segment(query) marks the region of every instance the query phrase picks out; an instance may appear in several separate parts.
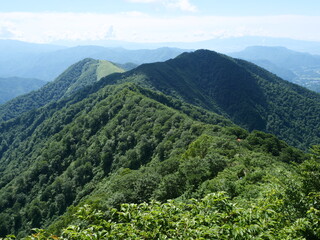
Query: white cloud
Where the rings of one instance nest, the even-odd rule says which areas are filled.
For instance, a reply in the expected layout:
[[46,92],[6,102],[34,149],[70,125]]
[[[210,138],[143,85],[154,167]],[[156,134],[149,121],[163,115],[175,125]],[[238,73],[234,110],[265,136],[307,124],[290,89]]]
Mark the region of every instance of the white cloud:
[[15,32],[14,34],[13,30],[8,27],[4,26],[3,26],[1,27],[0,28],[0,39],[4,39],[13,38],[15,37]]
[[47,42],[61,40],[104,40],[108,39],[115,40],[139,42],[154,42],[197,41],[206,40],[212,38],[219,38],[241,36],[256,36],[285,37],[299,39],[320,41],[320,31],[316,31],[320,25],[320,17],[300,16],[239,17],[199,16],[159,17],[152,16],[137,12],[132,12],[113,14],[73,13],[35,13],[17,12],[15,13],[0,13],[0,38],[7,38],[32,42]]
[[176,1],[169,1],[167,2],[167,6],[171,8],[175,8],[179,9],[183,11],[196,12],[197,10],[196,6],[192,5],[188,0],[178,0]]
[[191,4],[189,0],[126,0],[127,2],[138,3],[158,3],[166,7],[167,8],[173,9],[177,9],[182,11],[191,12],[196,12],[197,10],[196,6]]
[[114,29],[113,25],[112,27],[111,25],[105,34],[104,39],[113,39],[116,35]]
[[19,33],[17,29],[14,24],[10,21],[9,21],[5,18],[6,19],[1,19],[0,17],[0,39],[12,38],[16,38],[15,37],[20,34]]

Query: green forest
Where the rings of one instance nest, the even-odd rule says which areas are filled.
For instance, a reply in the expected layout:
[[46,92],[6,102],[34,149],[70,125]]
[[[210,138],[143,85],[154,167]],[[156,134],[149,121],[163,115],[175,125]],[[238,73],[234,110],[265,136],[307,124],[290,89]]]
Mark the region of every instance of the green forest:
[[[253,64],[208,51],[201,50],[193,53],[186,53],[164,63],[146,64],[124,73],[115,73],[101,79],[74,81],[71,86],[79,84],[80,88],[29,110],[22,105],[11,104],[20,110],[15,115],[0,123],[0,238],[7,239],[320,239],[320,170],[319,119],[320,95],[282,80]],[[78,77],[85,72],[88,59],[71,67],[62,76],[66,79],[73,79],[71,73]],[[56,92],[68,93],[61,84],[62,90]],[[104,68],[103,73],[115,72]],[[11,105],[2,105],[9,109]],[[36,103],[42,103],[35,98]]]

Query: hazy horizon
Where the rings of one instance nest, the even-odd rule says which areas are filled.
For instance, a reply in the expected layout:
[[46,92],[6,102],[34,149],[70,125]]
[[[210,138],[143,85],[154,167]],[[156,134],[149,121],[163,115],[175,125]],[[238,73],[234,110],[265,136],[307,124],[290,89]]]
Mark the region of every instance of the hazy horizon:
[[13,0],[2,3],[0,14],[0,39],[7,39],[38,43],[77,42],[112,41],[144,43],[197,42],[212,39],[224,39],[236,37],[258,36],[320,42],[320,32],[316,30],[320,28],[319,2],[314,0],[304,1],[276,1],[260,2],[249,0],[241,1],[177,0],[123,0],[115,1],[107,0],[77,1],[73,0],[67,1],[57,0],[53,2],[45,2],[37,0],[24,1],[20,0]]

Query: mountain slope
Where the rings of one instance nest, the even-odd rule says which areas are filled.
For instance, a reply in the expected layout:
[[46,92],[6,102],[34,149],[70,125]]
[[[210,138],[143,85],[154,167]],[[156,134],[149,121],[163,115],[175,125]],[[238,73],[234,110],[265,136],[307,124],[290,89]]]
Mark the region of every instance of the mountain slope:
[[[239,58],[254,62],[256,64],[276,74],[280,77],[315,91],[319,91],[320,87],[320,56],[316,55],[312,55],[308,53],[297,52],[287,49],[283,47],[272,47],[252,46],[254,47],[249,47],[244,50],[240,52],[235,53],[231,53],[230,56]],[[267,65],[263,64],[263,61],[268,61],[274,65],[274,66]],[[289,71],[292,74],[288,74]]]
[[261,68],[248,62],[231,58],[208,50],[199,50],[192,53],[184,53],[176,58],[162,63],[146,64],[124,74],[112,76],[102,79],[101,84],[112,84],[124,82],[134,82],[154,89],[226,116],[236,123],[250,130],[256,129],[273,133],[292,144],[304,148],[319,142],[320,132],[319,114],[320,110],[320,95],[306,89],[283,80]]
[[[1,214],[0,219],[6,218],[7,214],[20,218],[21,222],[20,226],[13,221],[1,221],[1,234],[13,231],[29,230],[26,222],[30,221],[33,227],[45,224],[64,212],[67,206],[78,201],[93,190],[92,188],[105,178],[105,174],[123,167],[128,167],[135,169],[148,162],[153,158],[166,158],[170,154],[184,147],[205,129],[205,125],[195,124],[193,120],[187,118],[182,114],[147,98],[129,86],[124,88],[105,88],[89,96],[84,92],[72,99],[52,104],[1,125],[1,168],[0,193],[3,198],[0,201]],[[213,120],[222,125],[231,123],[218,117],[213,116]],[[19,204],[21,197],[22,201],[19,207],[22,213],[25,209],[25,214],[20,215],[13,206]],[[19,187],[10,195],[8,191],[14,186]],[[41,205],[41,217],[36,213]],[[62,192],[55,187],[63,188]],[[209,114],[206,119],[211,119]],[[20,157],[15,156],[18,152]],[[73,178],[68,180],[64,177]]]
[[[61,221],[52,222],[66,212],[67,207],[88,201],[103,206],[114,206],[126,202],[143,202],[153,199],[164,200],[185,195],[187,198],[203,191],[216,191],[215,188],[222,188],[236,196],[259,196],[252,188],[250,191],[232,190],[233,178],[238,179],[237,186],[244,186],[239,176],[244,176],[242,171],[247,171],[246,175],[254,177],[260,169],[257,164],[263,169],[268,168],[256,181],[263,182],[262,177],[267,175],[275,166],[284,171],[292,167],[285,162],[295,161],[300,163],[305,157],[303,153],[287,145],[273,136],[259,132],[249,133],[222,117],[156,92],[130,84],[115,86],[98,87],[99,81],[95,86],[76,93],[69,98],[65,98],[1,124],[0,176],[0,228],[2,236],[9,233],[16,233],[20,237],[28,233],[32,227],[50,226],[59,232]],[[218,184],[223,175],[214,180],[224,170],[233,172],[231,181],[225,181],[225,185]],[[252,166],[247,162],[244,170],[246,159],[257,159]],[[252,184],[249,179],[246,183],[248,187]],[[205,182],[211,186],[205,188]]]
[[37,79],[27,79],[21,78],[14,77],[10,78],[0,78],[0,104],[2,104],[16,97],[38,89],[44,85],[45,83],[44,81]]
[[38,90],[16,98],[0,106],[0,120],[4,121],[15,117],[24,112],[43,106],[48,103],[71,95],[73,93],[99,80],[100,78],[116,72],[123,72],[124,70],[107,61],[89,59],[85,59],[69,67],[65,72],[64,72],[54,81],[47,84]]

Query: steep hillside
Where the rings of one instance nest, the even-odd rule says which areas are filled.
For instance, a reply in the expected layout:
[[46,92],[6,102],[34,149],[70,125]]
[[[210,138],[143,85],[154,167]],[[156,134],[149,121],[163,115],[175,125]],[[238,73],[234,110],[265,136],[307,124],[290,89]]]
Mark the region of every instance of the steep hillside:
[[250,130],[256,129],[272,133],[294,145],[304,148],[319,142],[320,130],[319,114],[320,110],[320,95],[306,89],[283,80],[263,69],[246,61],[234,59],[208,50],[199,50],[192,53],[184,53],[176,58],[162,63],[144,64],[133,70],[120,75],[111,76],[102,80],[101,84],[112,84],[124,82],[134,82],[160,91],[164,93],[184,100],[188,102],[205,108],[228,117],[236,123]]
[[[251,61],[260,66],[265,68],[270,71],[276,74],[280,77],[287,80],[308,88],[315,91],[320,91],[320,55],[312,55],[308,53],[297,52],[287,49],[283,47],[269,47],[255,46],[253,47],[249,47],[244,50],[240,52],[229,54],[231,56]],[[273,65],[268,65],[264,64],[264,60],[269,62]]]
[[0,106],[0,121],[8,120],[32,109],[38,108],[45,105],[50,102],[69,96],[73,93],[97,81],[103,77],[116,72],[123,72],[124,70],[107,61],[90,59],[85,59],[69,67],[65,72],[64,72],[54,81],[47,84],[38,90],[16,98]]
[[[70,214],[74,208],[69,208],[71,212],[66,213],[67,207],[78,204],[91,203],[100,208],[115,206],[127,202],[139,203],[153,199],[163,201],[181,196],[190,197],[203,196],[209,192],[223,190],[228,192],[232,197],[255,198],[260,196],[259,189],[253,186],[261,183],[275,168],[286,173],[294,168],[289,163],[293,161],[300,163],[306,158],[304,154],[271,135],[260,132],[249,133],[220,116],[158,93],[130,84],[100,88],[97,83],[94,87],[85,89],[67,99],[63,99],[23,115],[15,119],[1,124],[0,176],[0,236],[15,232],[20,237],[30,232],[31,228],[49,226],[55,231],[61,231],[61,227],[73,220]],[[57,218],[65,213],[63,218]],[[231,178],[225,179],[226,174]]]
[[20,95],[22,95],[38,89],[44,85],[45,83],[44,81],[37,79],[28,79],[22,78],[12,77],[10,78],[0,78],[0,104],[2,104]]

